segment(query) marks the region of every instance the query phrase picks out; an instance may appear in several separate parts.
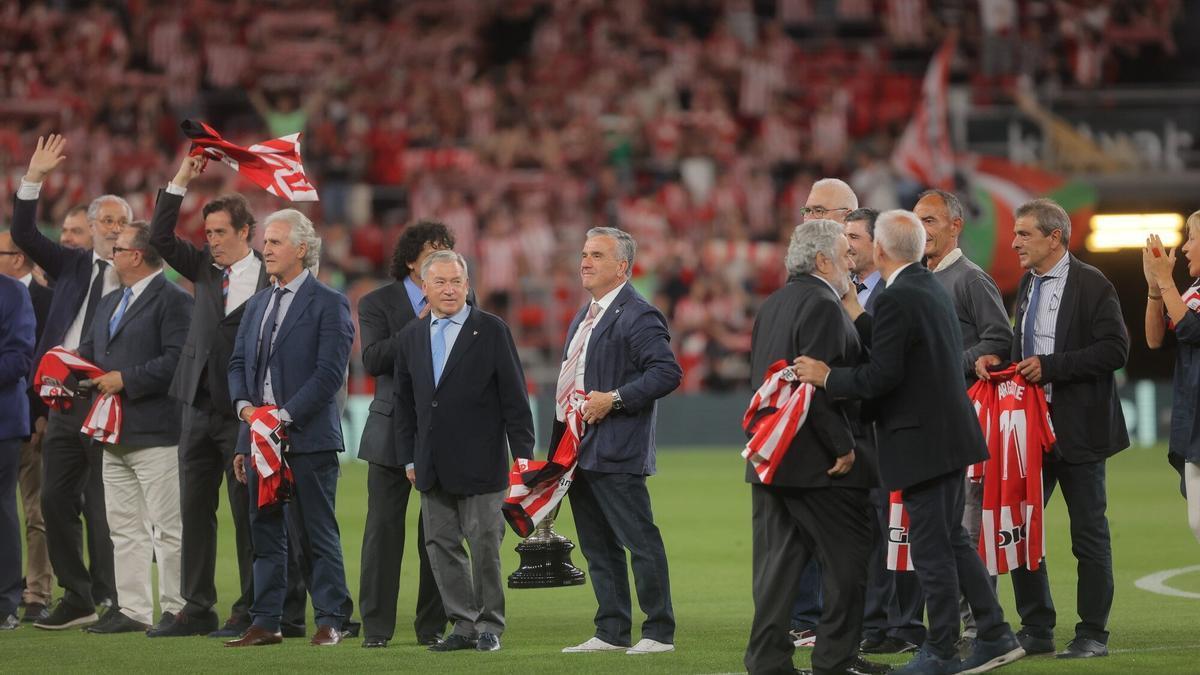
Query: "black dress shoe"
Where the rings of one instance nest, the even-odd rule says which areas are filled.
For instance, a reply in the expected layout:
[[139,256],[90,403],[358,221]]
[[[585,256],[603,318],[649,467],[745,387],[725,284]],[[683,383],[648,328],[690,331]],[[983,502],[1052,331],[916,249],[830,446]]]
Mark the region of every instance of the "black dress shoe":
[[[201,635],[208,635],[216,630],[217,616],[210,612],[206,615],[195,617],[181,611],[177,614],[164,613],[163,618],[156,626],[147,632],[147,636],[152,638],[165,637],[181,637]],[[171,616],[171,622],[166,622],[167,616]]]
[[436,644],[429,647],[429,651],[438,652],[445,652],[470,649],[476,649],[476,640],[459,634],[453,634]]
[[361,623],[350,620],[346,620],[343,624],[342,631],[345,637],[354,638],[359,637],[361,630]]
[[899,654],[913,652],[920,648],[915,644],[899,638],[889,636],[879,640],[864,640],[860,645],[860,651],[869,654]]
[[500,639],[496,634],[488,632],[482,632],[476,642],[476,649],[479,651],[497,651],[501,649]]
[[242,636],[251,627],[251,620],[249,616],[242,616],[234,615],[229,618],[222,627],[209,633],[206,637],[215,638],[234,639]]
[[1043,637],[1035,636],[1025,629],[1022,629],[1016,633],[1016,637],[1019,643],[1026,653],[1026,656],[1032,656],[1044,654],[1053,654],[1055,651],[1055,645],[1052,637]]
[[442,636],[439,634],[430,634],[426,635],[417,635],[417,644],[424,646],[431,646],[437,644],[442,640]]
[[379,637],[368,637],[363,640],[362,647],[365,648],[387,648],[389,640],[387,638]]
[[854,661],[844,670],[849,675],[883,675],[892,671],[892,666],[868,661],[860,657],[856,657]]
[[93,608],[79,609],[60,600],[54,609],[46,618],[34,622],[36,628],[47,630],[61,630],[78,626],[84,626],[96,623],[98,618]]
[[1104,657],[1108,656],[1108,650],[1106,645],[1095,640],[1087,638],[1077,637],[1070,642],[1065,650],[1058,653],[1056,657],[1060,659],[1074,659]]
[[106,632],[105,627],[110,623],[123,617],[118,606],[110,606],[103,614],[97,622],[92,626],[82,629],[86,631],[92,628],[99,629],[99,632]]
[[150,629],[148,625],[137,621],[128,617],[118,611],[113,619],[106,622],[98,623],[85,629],[87,633],[98,634],[116,634],[123,633],[144,632]]

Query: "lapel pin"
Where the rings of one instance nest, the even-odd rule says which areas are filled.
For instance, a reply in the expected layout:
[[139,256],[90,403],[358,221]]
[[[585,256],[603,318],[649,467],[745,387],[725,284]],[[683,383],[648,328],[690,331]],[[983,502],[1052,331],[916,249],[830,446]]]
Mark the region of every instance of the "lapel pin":
[[476,330],[477,331],[473,331],[473,335],[478,335],[478,331]]

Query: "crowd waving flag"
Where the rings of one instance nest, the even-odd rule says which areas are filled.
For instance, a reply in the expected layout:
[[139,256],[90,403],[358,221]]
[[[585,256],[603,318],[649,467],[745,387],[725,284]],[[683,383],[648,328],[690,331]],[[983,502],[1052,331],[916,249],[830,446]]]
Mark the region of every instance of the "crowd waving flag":
[[317,191],[306,175],[300,155],[300,132],[245,147],[237,145],[226,140],[215,130],[207,124],[186,119],[180,126],[193,144],[189,154],[217,160],[232,168],[248,180],[258,185],[275,196],[294,202],[318,201]]

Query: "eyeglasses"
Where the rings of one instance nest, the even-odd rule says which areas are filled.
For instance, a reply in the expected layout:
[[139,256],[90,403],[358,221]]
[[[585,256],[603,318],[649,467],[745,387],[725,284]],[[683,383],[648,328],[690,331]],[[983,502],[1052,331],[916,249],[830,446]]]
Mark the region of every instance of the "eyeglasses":
[[114,255],[123,252],[144,252],[144,248],[127,248],[113,245],[112,250]]
[[802,216],[807,216],[812,215],[818,218],[823,218],[831,212],[840,211],[850,211],[851,209],[847,207],[829,208],[817,205],[819,206],[810,207],[806,206],[801,208],[800,211]]

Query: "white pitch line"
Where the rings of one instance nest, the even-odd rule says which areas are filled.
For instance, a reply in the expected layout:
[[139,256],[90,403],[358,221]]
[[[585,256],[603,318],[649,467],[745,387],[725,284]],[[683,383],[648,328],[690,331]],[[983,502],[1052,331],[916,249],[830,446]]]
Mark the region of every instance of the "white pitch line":
[[1134,585],[1138,588],[1157,594],[1192,599],[1200,599],[1200,593],[1179,590],[1166,584],[1168,580],[1178,575],[1200,571],[1200,565],[1166,570],[1151,574],[1136,580]]

